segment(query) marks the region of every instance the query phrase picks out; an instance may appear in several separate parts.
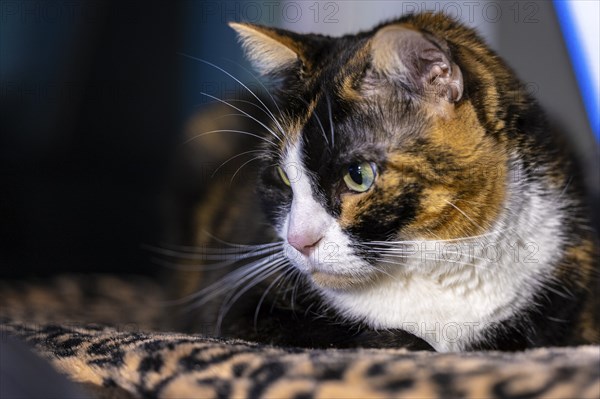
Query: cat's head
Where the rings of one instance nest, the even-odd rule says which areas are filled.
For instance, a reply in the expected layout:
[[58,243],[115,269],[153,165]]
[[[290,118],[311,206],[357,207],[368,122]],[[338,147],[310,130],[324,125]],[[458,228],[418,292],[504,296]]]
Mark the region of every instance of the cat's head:
[[394,273],[408,258],[384,263],[385,242],[459,238],[483,234],[497,219],[506,196],[507,150],[499,133],[504,127],[502,118],[504,95],[500,89],[512,90],[517,87],[506,70],[472,31],[443,16],[426,14],[408,17],[378,27],[369,32],[337,38],[301,34],[249,24],[230,24],[238,33],[249,58],[259,72],[275,80],[280,109],[271,122],[258,189],[268,217],[285,244],[287,257],[318,286],[333,289],[354,289]]

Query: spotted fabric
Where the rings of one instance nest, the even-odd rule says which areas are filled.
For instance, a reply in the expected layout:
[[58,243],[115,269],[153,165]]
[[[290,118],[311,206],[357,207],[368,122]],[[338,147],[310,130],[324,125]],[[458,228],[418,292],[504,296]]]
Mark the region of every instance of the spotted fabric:
[[487,352],[453,353],[412,352],[402,349],[339,349],[317,350],[275,347],[237,340],[214,339],[203,336],[160,331],[161,313],[164,308],[164,298],[160,286],[148,280],[96,276],[83,278],[69,277],[41,285],[6,282],[1,285],[1,331],[24,341],[45,358],[59,371],[80,384],[95,397],[150,398],[226,398],[230,397],[307,398],[444,397],[463,397],[468,398],[501,397],[600,398],[600,347],[546,348],[517,353]]

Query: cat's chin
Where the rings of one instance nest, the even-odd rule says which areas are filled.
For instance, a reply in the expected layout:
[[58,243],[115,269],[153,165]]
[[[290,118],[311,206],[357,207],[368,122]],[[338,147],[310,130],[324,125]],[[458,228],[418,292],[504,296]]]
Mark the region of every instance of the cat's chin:
[[359,276],[349,275],[345,274],[329,273],[321,271],[314,271],[309,274],[313,282],[313,283],[322,288],[337,290],[350,290],[360,288],[370,284],[373,280],[373,276],[369,275]]

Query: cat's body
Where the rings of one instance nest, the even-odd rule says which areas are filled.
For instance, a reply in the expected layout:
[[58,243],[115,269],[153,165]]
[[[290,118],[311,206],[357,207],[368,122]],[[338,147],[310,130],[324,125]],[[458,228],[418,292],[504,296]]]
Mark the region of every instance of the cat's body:
[[[282,344],[314,346],[404,346],[422,349],[428,345],[404,332],[408,331],[440,351],[486,348],[507,349],[600,342],[597,239],[592,227],[579,172],[566,146],[548,125],[542,111],[503,62],[469,29],[441,15],[425,14],[405,17],[363,33],[337,38],[297,34],[258,26],[234,24],[256,69],[278,79],[278,106],[267,100],[252,99],[258,106],[235,104],[243,117],[233,121],[242,127],[220,126],[214,114],[200,117],[193,134],[211,130],[261,132],[253,147],[261,157],[252,170],[242,156],[227,163],[245,171],[232,181],[218,177],[204,181],[205,193],[192,207],[195,217],[187,217],[187,242],[208,254],[223,240],[244,244],[283,242],[264,247],[234,247],[228,251],[244,258],[231,267],[178,276],[188,287],[178,289],[179,296],[201,290],[198,308],[186,316],[191,328],[200,322],[220,326],[224,334]],[[211,174],[223,161],[253,146],[226,136],[204,145],[204,157],[213,156]],[[278,291],[278,278],[289,281]],[[220,139],[223,153],[215,156]],[[267,105],[274,114],[257,109]],[[251,115],[259,122],[244,122]],[[266,218],[257,215],[261,206]],[[221,321],[230,303],[234,305]]]

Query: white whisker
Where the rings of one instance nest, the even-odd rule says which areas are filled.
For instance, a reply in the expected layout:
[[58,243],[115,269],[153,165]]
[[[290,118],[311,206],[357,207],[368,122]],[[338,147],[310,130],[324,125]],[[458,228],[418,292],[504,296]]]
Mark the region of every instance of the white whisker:
[[[293,283],[292,282],[293,287],[291,297],[291,305],[292,311],[294,311],[295,305],[295,298],[297,293],[297,289],[301,279],[303,275],[302,274],[299,270],[295,269],[296,274],[295,272],[296,277]],[[290,278],[290,279],[293,278],[293,272]]]
[[486,237],[491,236],[498,235],[505,232],[501,230],[478,235],[470,236],[454,238],[450,239],[440,239],[430,240],[426,239],[422,240],[414,240],[392,241],[370,241],[362,243],[364,244],[380,244],[385,245],[389,244],[393,245],[398,244],[415,244],[443,242],[453,242],[460,241],[475,240]]
[[445,202],[454,208],[464,216],[468,220],[474,225],[479,228],[483,230],[486,230],[481,225],[477,223],[469,216],[462,210],[457,206],[449,201],[444,199],[444,203]]
[[[259,84],[267,94],[277,109],[279,115],[282,115],[281,109],[279,107],[277,103],[273,97],[270,92],[264,85],[253,73],[242,65],[232,60],[225,59],[228,61],[236,65],[245,71],[251,76],[252,76],[255,81],[259,83]],[[285,132],[281,131],[283,132],[285,136]]]
[[216,330],[219,331],[225,316],[234,304],[242,295],[268,277],[281,270],[286,261],[287,260],[280,260],[279,262],[272,265],[258,273],[253,279],[237,292],[232,290],[224,300],[220,308],[216,326]]
[[222,103],[240,112],[256,122],[264,128],[279,141],[281,142],[282,140],[280,136],[278,135],[264,123],[259,120],[241,109],[219,98],[204,92],[200,92],[200,94],[206,96]]
[[[443,266],[449,264],[457,265],[462,266],[467,266],[483,270],[487,270],[487,269],[477,264],[466,262],[462,262],[450,260],[436,260],[434,261],[430,260],[428,261],[424,261],[424,263],[430,263],[434,262],[440,266]],[[387,256],[377,261],[394,265],[399,265],[399,266],[403,265],[402,263],[394,262],[393,259],[386,259],[388,258],[411,259],[423,260],[422,257],[416,256]]]
[[210,131],[203,132],[190,138],[185,140],[183,144],[187,144],[194,140],[207,135],[219,133],[234,133],[246,135],[254,137],[264,141],[276,147],[277,147],[277,144],[266,138],[256,134],[249,132],[237,130],[227,129],[218,129]]
[[269,248],[275,248],[283,246],[283,242],[279,241],[273,243],[254,245],[245,245],[237,244],[240,246],[224,248],[189,246],[179,246],[163,245],[163,247],[148,246],[144,246],[144,248],[156,253],[176,256],[179,255],[186,256],[184,255],[218,254],[231,254],[235,255],[238,254],[242,255],[259,250]]
[[240,172],[243,167],[250,163],[254,161],[260,160],[262,158],[259,156],[257,157],[255,157],[244,163],[236,170],[232,177],[230,181],[230,184],[234,182],[233,181],[238,173]]
[[334,144],[334,131],[333,118],[332,114],[331,103],[328,95],[326,95],[326,99],[328,108],[328,113],[330,126],[331,132],[331,145],[333,148]]
[[231,283],[237,283],[243,276],[263,267],[273,260],[269,258],[263,258],[243,266],[229,273],[218,281],[196,292],[175,300],[166,301],[166,305],[180,305],[188,303],[198,298],[206,299],[203,296],[207,294],[211,299],[223,291],[223,287],[227,288],[231,288]]
[[182,254],[175,251],[165,250],[158,252],[161,255],[168,256],[179,259],[205,261],[219,261],[221,262],[199,265],[177,265],[167,266],[175,269],[192,271],[195,270],[213,270],[228,266],[240,261],[264,255],[279,255],[280,248],[274,247],[276,248],[251,251],[246,253],[234,253],[217,255],[213,254]]
[[240,268],[239,273],[232,272],[216,282],[196,293],[196,298],[185,307],[183,311],[190,311],[197,308],[222,294],[226,294],[232,292],[257,275],[264,272],[266,263],[261,265],[250,268]]
[[206,230],[203,229],[202,232],[211,238],[220,243],[226,245],[230,247],[241,248],[260,247],[264,247],[274,245],[283,245],[283,241],[276,241],[271,243],[259,244],[258,245],[254,244],[244,244],[234,243],[220,239],[211,233]]
[[201,62],[213,67],[224,73],[234,80],[250,93],[264,108],[268,111],[271,118],[277,125],[281,133],[285,135],[284,130],[279,123],[275,117],[269,109],[258,96],[243,83],[238,79],[230,73],[222,68],[210,62],[200,58],[195,57],[182,53],[178,53],[179,55]]
[[211,175],[212,179],[218,171],[226,164],[234,159],[247,154],[259,152],[259,153],[263,153],[265,151],[261,150],[249,150],[251,151],[246,151],[238,154],[231,157],[225,161],[218,167],[215,169]]
[[[329,141],[326,133],[322,123],[317,113],[316,114],[316,110],[313,110],[312,115],[312,117],[314,117],[319,125],[324,138],[328,146],[329,146]],[[305,100],[301,98],[299,99],[304,102],[308,107],[309,105],[309,103]]]
[[[294,268],[290,268],[272,281],[261,296],[257,304],[255,311],[253,323],[255,331],[257,328],[257,322],[260,309],[268,293],[273,286],[280,280],[291,273],[292,273],[296,270]],[[283,265],[284,267],[289,265],[289,261]]]

